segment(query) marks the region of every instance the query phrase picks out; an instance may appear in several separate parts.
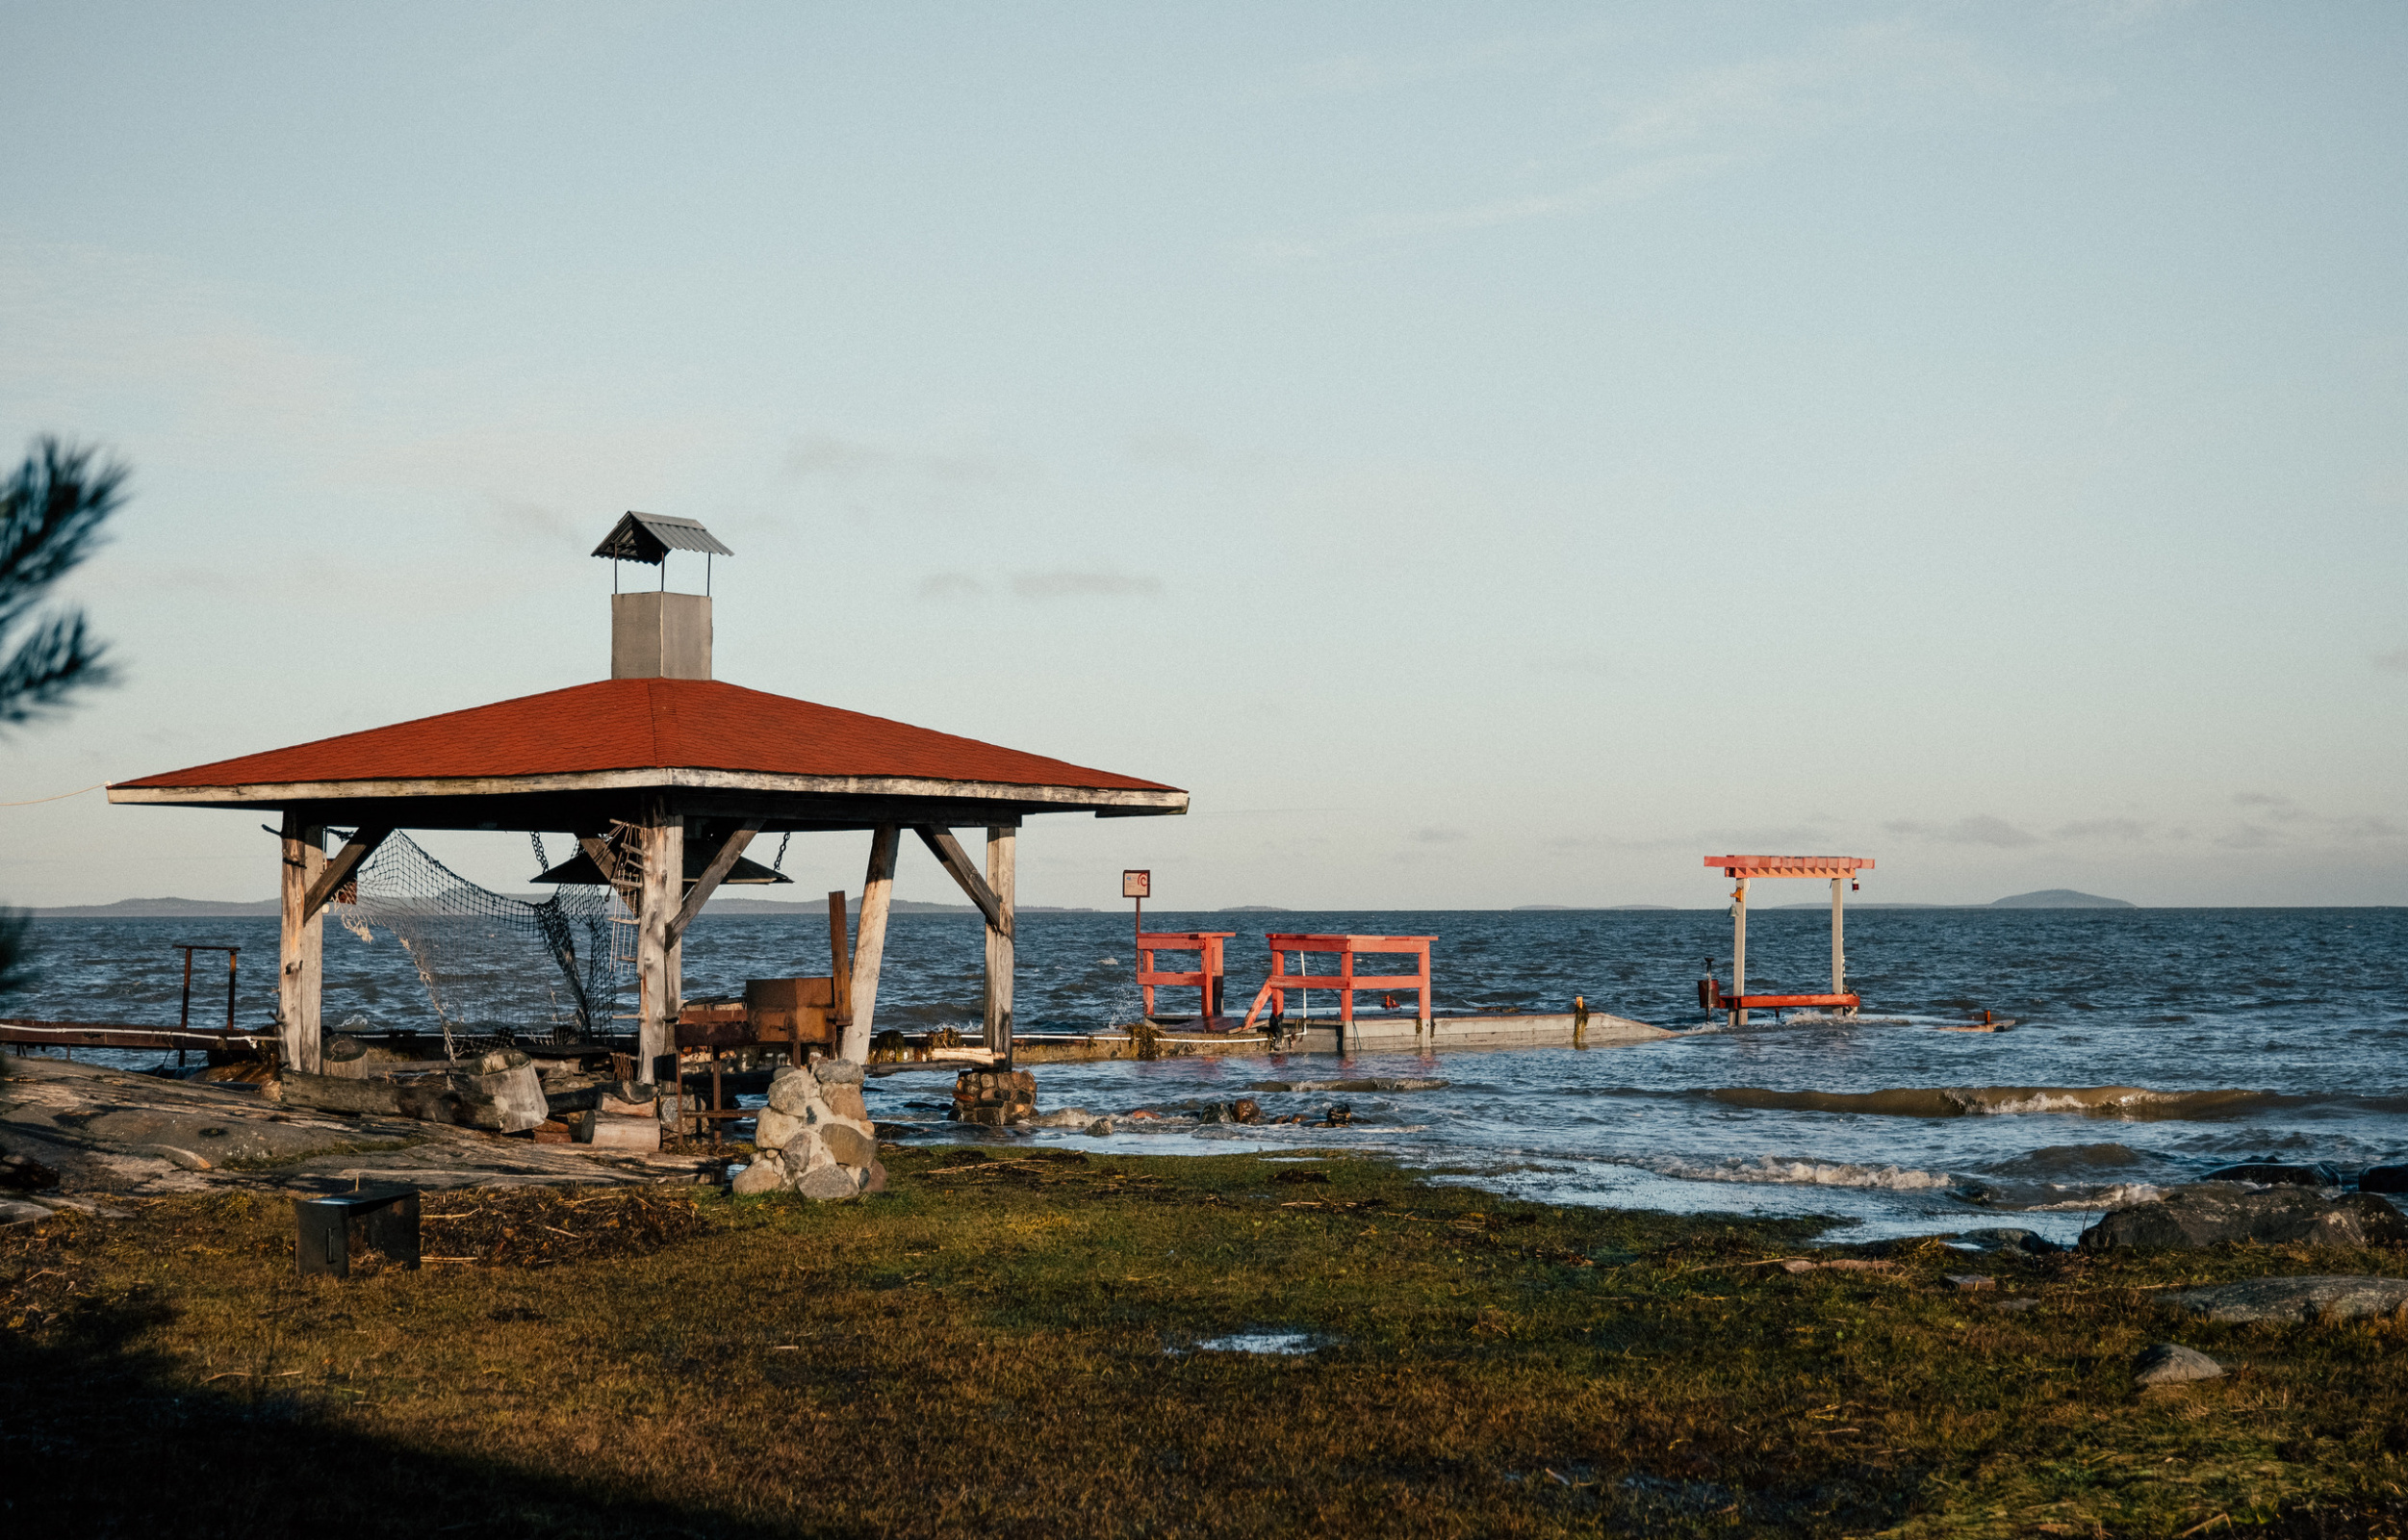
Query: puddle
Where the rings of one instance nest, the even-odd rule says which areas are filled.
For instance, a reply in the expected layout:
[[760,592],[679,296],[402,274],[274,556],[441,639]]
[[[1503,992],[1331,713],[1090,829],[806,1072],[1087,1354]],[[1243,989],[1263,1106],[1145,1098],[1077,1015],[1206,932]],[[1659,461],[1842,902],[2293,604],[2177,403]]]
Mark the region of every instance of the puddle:
[[1193,1351],[1238,1352],[1273,1355],[1298,1355],[1313,1352],[1322,1344],[1313,1333],[1298,1331],[1277,1331],[1273,1332],[1241,1332],[1200,1341],[1193,1345]]

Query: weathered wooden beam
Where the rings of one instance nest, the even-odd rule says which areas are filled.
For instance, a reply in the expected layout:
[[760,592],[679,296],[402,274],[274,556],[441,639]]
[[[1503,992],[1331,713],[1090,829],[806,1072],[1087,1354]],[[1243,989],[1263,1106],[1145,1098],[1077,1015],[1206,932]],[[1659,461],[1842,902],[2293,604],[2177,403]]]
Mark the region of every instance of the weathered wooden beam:
[[1009,920],[1004,916],[995,892],[980,875],[950,830],[934,825],[914,825],[914,831],[983,914],[989,928],[1002,927],[1009,931]]
[[683,932],[698,915],[712,893],[721,884],[761,827],[762,820],[756,818],[744,823],[727,838],[684,896],[671,926],[672,943],[681,938]]
[[866,1063],[874,1028],[874,1017],[884,941],[890,905],[892,881],[899,852],[900,828],[892,824],[875,830],[865,880],[851,974],[852,1015],[842,1035],[840,1056],[851,1063]]
[[638,1080],[648,1083],[654,1081],[656,1060],[672,1051],[680,988],[679,959],[671,925],[679,904],[683,863],[683,819],[679,814],[657,809],[637,837],[642,866],[636,910],[639,1001]]
[[318,915],[344,885],[353,880],[360,866],[394,831],[390,828],[362,828],[357,830],[334,858],[327,860],[321,874],[304,897],[304,920]]
[[990,917],[986,936],[984,1012],[984,1043],[988,1049],[1008,1057],[1012,1047],[1014,955],[1013,913],[1016,868],[1016,832],[1010,828],[989,828],[986,840],[986,886],[995,901],[996,912]]
[[323,936],[322,916],[306,909],[306,898],[322,874],[325,864],[321,826],[302,824],[295,813],[286,812],[281,833],[281,855],[278,1018],[283,1065],[288,1069],[314,1074],[321,1070],[320,1013]]
[[852,963],[849,937],[847,896],[841,889],[828,893],[829,925],[833,990],[833,1017],[839,1026],[849,1022],[852,1009]]
[[464,796],[518,796],[586,791],[635,793],[690,790],[725,790],[778,793],[808,798],[939,800],[1055,810],[1110,808],[1122,815],[1180,814],[1188,810],[1189,793],[1173,788],[1101,788],[1053,784],[1032,785],[906,777],[823,776],[680,767],[489,776],[329,782],[266,783],[218,786],[111,786],[107,795],[112,804],[220,805],[312,803],[345,804],[388,797],[413,800]]

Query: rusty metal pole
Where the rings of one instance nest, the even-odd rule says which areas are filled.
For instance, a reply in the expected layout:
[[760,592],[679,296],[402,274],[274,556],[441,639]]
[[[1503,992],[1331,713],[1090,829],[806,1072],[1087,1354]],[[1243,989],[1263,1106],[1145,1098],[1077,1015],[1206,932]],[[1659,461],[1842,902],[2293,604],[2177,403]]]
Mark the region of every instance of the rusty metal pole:
[[192,981],[194,947],[188,945],[180,947],[184,955],[182,1000],[180,1014],[178,1048],[178,1065],[181,1068],[187,1062],[185,1049],[182,1044],[181,1033],[189,1029]]
[[[1733,903],[1734,934],[1734,968],[1733,998],[1743,998],[1746,993],[1746,942],[1748,878],[1741,876],[1737,881]],[[1743,1007],[1732,1006],[1729,1024],[1735,1027],[1747,1024],[1747,1013]]]

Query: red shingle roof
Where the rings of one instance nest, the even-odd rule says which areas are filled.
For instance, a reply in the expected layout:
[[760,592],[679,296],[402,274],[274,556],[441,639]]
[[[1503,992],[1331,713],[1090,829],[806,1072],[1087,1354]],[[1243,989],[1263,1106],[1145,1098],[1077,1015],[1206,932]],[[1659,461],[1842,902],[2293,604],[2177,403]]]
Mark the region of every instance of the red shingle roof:
[[650,769],[701,769],[819,777],[888,778],[1122,790],[1178,789],[877,717],[708,680],[630,678],[591,683],[120,783],[120,788],[186,788],[338,782],[506,777]]

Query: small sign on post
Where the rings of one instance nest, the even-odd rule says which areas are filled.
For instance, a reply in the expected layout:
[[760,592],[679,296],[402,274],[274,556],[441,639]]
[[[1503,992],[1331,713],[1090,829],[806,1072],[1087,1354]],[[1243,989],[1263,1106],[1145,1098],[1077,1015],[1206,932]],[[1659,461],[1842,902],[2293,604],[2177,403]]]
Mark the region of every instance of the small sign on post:
[[1140,941],[1142,936],[1141,912],[1143,899],[1150,895],[1150,869],[1123,869],[1123,897],[1135,901],[1132,963],[1134,972],[1141,973],[1143,969],[1143,958]]

